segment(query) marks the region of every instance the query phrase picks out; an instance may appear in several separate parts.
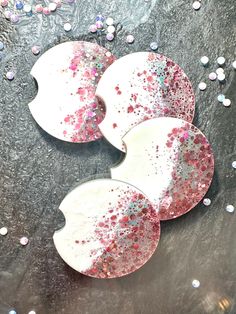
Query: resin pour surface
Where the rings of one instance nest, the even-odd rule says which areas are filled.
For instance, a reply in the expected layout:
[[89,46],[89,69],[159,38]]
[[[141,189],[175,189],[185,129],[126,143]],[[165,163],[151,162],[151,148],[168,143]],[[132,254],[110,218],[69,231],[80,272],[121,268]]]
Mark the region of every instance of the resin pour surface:
[[214,171],[214,160],[212,150],[206,138],[198,128],[188,122],[175,118],[157,118],[143,122],[131,130],[123,139],[127,148],[127,153],[123,162],[119,165],[111,169],[112,178],[124,181],[134,185],[147,195],[160,215],[160,220],[166,220],[178,217],[184,214],[193,208],[203,197],[207,191],[211,183]]
[[195,101],[192,86],[188,78],[181,68],[169,58],[155,53],[145,52],[137,52],[125,56],[116,61],[106,70],[97,87],[96,94],[104,103],[106,107],[106,114],[104,120],[100,123],[99,127],[102,133],[112,145],[121,150],[125,151],[125,147],[122,143],[122,138],[132,127],[145,120],[157,117],[169,116],[183,119],[191,123],[194,115]]
[[54,234],[54,242],[57,250],[66,263],[76,270],[86,275],[99,278],[111,278],[124,276],[138,269],[149,260],[157,247],[160,235],[160,227],[159,216],[153,208],[150,202],[144,194],[136,188],[128,184],[116,180],[106,179],[100,179],[87,182],[79,186],[69,193],[60,205],[60,209],[64,214],[66,221],[65,227]]
[[106,49],[96,44],[82,41],[73,41],[60,44],[50,49],[41,56],[32,68],[31,73],[37,81],[39,88],[37,96],[29,105],[30,110],[35,120],[46,132],[59,139],[70,142],[88,142],[96,140],[102,136],[98,128],[98,125],[104,117],[105,112],[103,107],[98,102],[95,96],[96,87],[99,80],[105,70],[116,58]]

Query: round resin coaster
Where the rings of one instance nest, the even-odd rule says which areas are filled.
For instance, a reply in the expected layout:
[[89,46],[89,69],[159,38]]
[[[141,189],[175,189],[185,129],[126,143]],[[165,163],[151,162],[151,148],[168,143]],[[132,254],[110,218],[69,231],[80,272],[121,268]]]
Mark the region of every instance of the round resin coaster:
[[59,139],[66,141],[79,143],[94,141],[102,136],[99,130],[98,125],[104,117],[105,113],[104,109],[98,102],[95,96],[95,91],[99,80],[106,69],[116,59],[110,52],[96,44],[82,41],[73,41],[60,44],[50,49],[40,57],[33,67],[31,73],[37,81],[39,89],[36,97],[29,105],[30,110],[35,120],[46,132]]
[[214,171],[214,160],[212,150],[205,136],[193,125],[185,121],[176,118],[166,117],[148,120],[140,124],[127,133],[123,139],[127,148],[127,153],[123,162],[119,165],[111,169],[112,178],[124,181],[137,187],[147,195],[155,208],[159,212],[160,220],[172,219],[181,216],[193,208],[203,197],[207,191],[211,183]]
[[54,241],[57,251],[66,263],[76,270],[88,276],[100,278],[111,278],[123,276],[135,271],[148,261],[157,247],[160,235],[160,224],[158,215],[145,195],[135,187],[126,183],[110,179],[96,179],[98,180],[89,181],[79,186],[67,195],[61,204],[60,209],[64,214],[66,221],[65,227],[54,234]]
[[121,138],[134,126],[145,120],[153,118],[167,116],[179,118],[192,123],[195,109],[195,102],[193,90],[190,82],[188,78],[181,68],[171,60],[163,55],[147,52],[137,52],[125,56],[116,61],[106,70],[97,87],[96,94],[104,103],[106,107],[106,116],[99,126],[102,133],[112,145],[121,150],[126,151]]

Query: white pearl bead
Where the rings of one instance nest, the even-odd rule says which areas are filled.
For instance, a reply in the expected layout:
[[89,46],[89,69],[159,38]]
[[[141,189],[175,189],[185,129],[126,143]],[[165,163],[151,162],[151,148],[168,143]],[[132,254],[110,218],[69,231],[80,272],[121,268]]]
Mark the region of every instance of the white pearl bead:
[[223,100],[223,104],[225,107],[229,107],[231,104],[231,100],[229,99],[225,99]]
[[68,32],[69,31],[73,28],[72,27],[70,23],[65,23],[64,26],[64,30]]
[[106,23],[109,27],[110,26],[114,24],[114,22],[113,18],[109,17],[106,19]]
[[201,91],[205,90],[207,86],[205,82],[200,82],[199,84],[199,88]]
[[200,60],[201,62],[204,66],[208,65],[209,61],[209,58],[207,56],[203,56],[203,58],[202,56]]
[[225,59],[224,57],[220,57],[217,59],[217,63],[220,65],[224,65],[226,60]]

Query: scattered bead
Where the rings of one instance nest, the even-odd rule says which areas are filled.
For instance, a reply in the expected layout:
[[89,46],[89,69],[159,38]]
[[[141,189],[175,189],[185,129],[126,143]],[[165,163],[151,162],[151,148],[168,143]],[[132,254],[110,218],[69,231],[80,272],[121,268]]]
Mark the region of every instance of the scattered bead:
[[102,29],[103,27],[103,22],[99,20],[95,22],[97,23],[95,24],[97,28],[98,29]]
[[194,10],[199,10],[201,6],[201,3],[198,1],[194,1],[194,2],[192,6]]
[[0,4],[1,4],[2,7],[4,7],[8,6],[8,0],[1,0]]
[[217,68],[216,73],[218,75],[224,73],[224,69],[222,68]]
[[107,31],[109,33],[113,33],[111,34],[115,33],[116,30],[114,26],[112,25],[110,26],[108,26]]
[[8,231],[9,230],[5,227],[2,227],[0,230],[0,235],[4,236],[7,235]]
[[216,80],[217,76],[218,75],[214,72],[211,72],[209,75],[209,79],[213,81]]
[[41,4],[37,4],[35,7],[35,11],[38,13],[44,12],[43,11],[43,6]]
[[113,54],[109,51],[108,50],[105,54],[109,59],[112,55]]
[[23,2],[21,1],[16,1],[15,4],[16,9],[18,10],[22,10],[24,6]]
[[200,82],[199,84],[199,88],[202,92],[203,91],[205,90],[207,86],[205,82]]
[[96,33],[97,31],[97,27],[94,23],[93,25],[90,25],[89,30],[91,33]]
[[203,66],[207,66],[209,62],[209,58],[207,56],[203,56],[203,58],[202,56],[200,60]]
[[36,314],[36,312],[32,310],[33,311],[28,312],[28,314]]
[[132,35],[128,35],[126,38],[126,42],[130,44],[132,44],[134,41],[134,36]]
[[14,310],[10,310],[8,314],[16,314],[18,313]]
[[114,24],[114,22],[113,18],[109,17],[106,19],[106,23],[109,27],[110,26]]
[[18,23],[19,21],[19,16],[15,14],[11,14],[10,19],[12,23]]
[[196,279],[195,278],[192,282],[192,286],[195,288],[199,288],[200,286],[200,281]]
[[109,32],[106,36],[106,38],[108,41],[112,41],[114,38],[114,34],[110,33]]
[[158,43],[157,42],[153,42],[150,44],[150,48],[154,51],[158,49]]
[[233,213],[235,209],[233,205],[227,205],[226,207],[226,211],[230,213]]
[[64,25],[64,29],[66,32],[71,31],[72,27],[70,23],[65,23]]
[[3,42],[0,41],[0,50],[3,50],[4,48],[4,46]]
[[10,11],[5,11],[4,14],[6,19],[10,20],[12,15],[12,12]]
[[102,21],[102,22],[106,19],[100,14],[98,14],[96,18],[96,21]]
[[217,77],[220,82],[224,82],[225,80],[225,74],[224,73],[220,73]]
[[223,101],[223,105],[226,107],[229,107],[231,104],[231,100],[230,99],[226,99],[226,97]]
[[224,99],[225,101],[225,96],[223,94],[219,94],[217,98],[220,103],[223,103]]
[[40,52],[41,51],[39,46],[33,46],[31,49],[33,54],[36,55],[38,55]]
[[223,65],[224,65],[226,60],[225,59],[224,57],[220,57],[217,59],[217,63],[222,66]]
[[206,206],[210,206],[211,204],[211,200],[209,198],[205,198],[203,201],[203,204]]
[[22,237],[20,240],[20,244],[23,246],[27,245],[29,241],[27,237]]
[[44,7],[42,11],[44,15],[49,15],[51,12],[48,7]]
[[53,2],[51,2],[48,6],[49,10],[52,12],[56,11],[57,7],[57,4]]
[[9,80],[13,80],[14,78],[14,72],[10,71],[9,70],[6,74],[6,78]]
[[23,10],[25,13],[29,13],[33,10],[32,9],[31,5],[27,4],[25,4],[23,8]]
[[236,62],[235,60],[232,64],[233,67],[236,71]]
[[236,161],[233,161],[232,164],[232,166],[235,170],[236,168]]
[[52,2],[56,3],[58,9],[59,8],[61,7],[61,0],[55,0]]

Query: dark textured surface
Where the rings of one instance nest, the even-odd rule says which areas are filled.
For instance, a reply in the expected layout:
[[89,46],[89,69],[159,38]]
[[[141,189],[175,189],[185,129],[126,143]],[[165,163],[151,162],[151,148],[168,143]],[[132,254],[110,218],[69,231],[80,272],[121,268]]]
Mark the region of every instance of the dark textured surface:
[[[236,204],[236,172],[230,164],[236,159],[236,133],[235,129],[236,107],[236,75],[229,64],[235,59],[236,25],[236,0],[202,0],[202,8],[197,12],[192,9],[192,1],[180,0],[151,0],[146,3],[142,0],[91,1],[77,0],[77,5],[64,5],[60,11],[49,17],[36,16],[24,19],[18,26],[12,26],[0,15],[0,39],[6,43],[6,56],[0,63],[0,196],[1,200],[0,227],[5,226],[9,228],[8,236],[0,238],[0,314],[8,313],[10,307],[15,307],[18,313],[23,314],[34,308],[37,314],[69,313],[84,314],[152,314],[175,314],[236,313],[236,216],[225,211],[226,204]],[[31,54],[31,45],[39,44],[45,51],[56,44],[71,39],[81,39],[100,43],[119,56],[135,51],[149,50],[149,43],[159,38],[160,46],[159,52],[171,58],[181,66],[191,79],[196,93],[196,111],[195,124],[205,133],[213,147],[216,163],[214,180],[208,195],[213,201],[209,208],[200,204],[188,214],[176,220],[162,223],[162,234],[158,249],[150,261],[140,270],[124,278],[113,280],[97,280],[80,275],[65,265],[54,248],[52,237],[54,231],[63,225],[63,218],[57,208],[66,194],[73,186],[90,176],[109,173],[109,167],[121,159],[120,153],[104,140],[84,145],[64,143],[51,137],[38,127],[31,116],[27,105],[36,95],[37,87],[29,72],[37,58]],[[112,17],[123,26],[113,43],[106,42],[103,37],[87,34],[87,30],[99,11]],[[227,60],[227,83],[221,87],[217,82],[210,82],[207,78],[209,71],[216,68],[216,58],[222,54]],[[232,107],[226,108],[218,103],[216,97],[221,90],[232,100]],[[198,64],[201,55],[208,55],[211,61],[210,69],[205,69]],[[2,78],[9,68],[14,68],[17,73],[14,81],[10,82]],[[203,79],[209,84],[206,92],[199,92],[196,85]],[[31,241],[27,247],[19,246],[19,237],[27,235]],[[129,45],[124,43],[125,37],[130,31],[135,37],[135,44]],[[62,24],[69,20],[73,26],[73,32],[64,33]],[[191,282],[196,277],[201,283],[200,289],[192,289]]]

